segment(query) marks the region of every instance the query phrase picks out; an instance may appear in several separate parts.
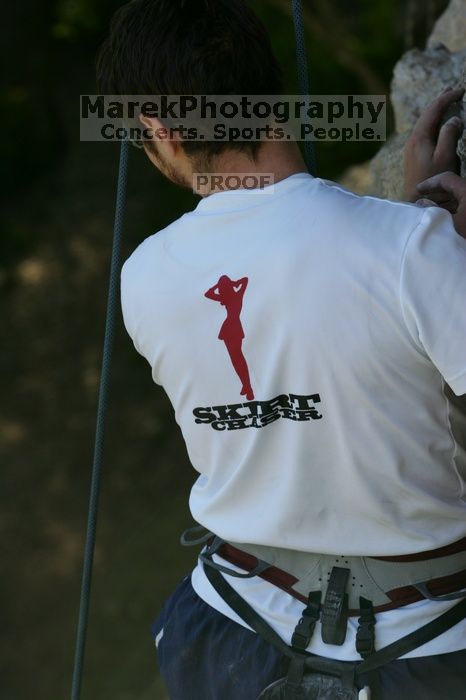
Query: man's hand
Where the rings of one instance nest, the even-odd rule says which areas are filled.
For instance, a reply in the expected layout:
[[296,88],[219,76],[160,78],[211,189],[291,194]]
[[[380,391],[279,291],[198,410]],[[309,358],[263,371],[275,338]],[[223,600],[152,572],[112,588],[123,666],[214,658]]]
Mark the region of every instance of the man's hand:
[[[433,203],[447,210],[452,214],[455,228],[459,235],[466,238],[466,179],[462,178],[453,172],[446,172],[439,175],[436,175],[424,181],[417,186],[418,200],[420,196],[425,197]],[[422,199],[418,202],[422,205]]]
[[442,119],[449,109],[462,98],[465,90],[461,88],[455,89],[449,88],[430,104],[421,115],[405,145],[404,154],[405,178],[405,197],[407,201],[415,202],[418,198],[416,187],[420,182],[435,175],[448,171],[457,172],[459,162],[456,152],[457,142],[461,134],[463,127],[460,117],[452,117],[440,128]]

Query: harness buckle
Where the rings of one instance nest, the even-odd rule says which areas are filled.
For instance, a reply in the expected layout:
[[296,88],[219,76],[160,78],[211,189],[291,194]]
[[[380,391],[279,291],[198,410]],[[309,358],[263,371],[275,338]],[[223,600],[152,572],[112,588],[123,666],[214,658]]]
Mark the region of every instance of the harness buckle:
[[361,596],[360,601],[361,616],[358,621],[359,624],[356,635],[356,650],[364,660],[365,659],[375,652],[375,627],[376,619],[373,610],[373,605],[370,601]]
[[302,651],[306,649],[309,644],[314,631],[315,625],[319,618],[321,606],[321,592],[311,592],[309,595],[307,607],[303,611],[302,616],[294,630],[291,642],[292,647]]

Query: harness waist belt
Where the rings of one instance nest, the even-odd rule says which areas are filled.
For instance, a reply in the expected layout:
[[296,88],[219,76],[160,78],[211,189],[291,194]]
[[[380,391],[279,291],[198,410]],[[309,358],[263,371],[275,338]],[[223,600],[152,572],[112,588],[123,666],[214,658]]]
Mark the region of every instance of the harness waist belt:
[[[375,612],[383,612],[425,599],[440,600],[451,600],[466,596],[466,538],[434,551],[396,557],[338,556],[303,552],[259,545],[245,544],[233,545],[208,532],[205,536],[194,542],[187,540],[185,532],[182,538],[182,544],[205,542],[209,547],[199,555],[205,563],[233,576],[245,578],[257,575],[306,604],[310,592],[321,591],[324,597],[333,568],[340,567],[350,571],[347,585],[349,616],[361,615],[360,596],[373,602]],[[212,560],[213,554],[249,573],[241,574]]]

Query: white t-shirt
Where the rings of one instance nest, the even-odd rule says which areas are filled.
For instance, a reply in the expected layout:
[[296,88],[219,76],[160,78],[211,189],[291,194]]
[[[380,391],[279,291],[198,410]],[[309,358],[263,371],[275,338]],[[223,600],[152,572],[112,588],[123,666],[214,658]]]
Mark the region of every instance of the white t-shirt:
[[[201,200],[195,210],[144,241],[126,262],[122,272],[122,304],[125,324],[137,350],[149,361],[154,381],[163,386],[173,405],[193,466],[200,473],[190,494],[190,509],[195,520],[227,541],[253,543],[313,552],[353,555],[401,555],[437,548],[466,537],[465,475],[466,469],[465,418],[444,394],[445,381],[458,396],[466,392],[466,241],[455,232],[450,215],[442,210],[357,196],[331,183],[300,172],[264,190],[219,192]],[[228,580],[288,641],[304,606],[262,579],[237,580]],[[435,617],[453,604],[425,601],[377,616],[377,646],[384,645]],[[462,623],[411,655],[446,652],[466,647],[466,623]],[[336,658],[357,659],[351,630],[343,648],[323,644],[317,629],[309,650]],[[201,598],[233,619],[237,618],[211,588],[199,567],[191,579]]]

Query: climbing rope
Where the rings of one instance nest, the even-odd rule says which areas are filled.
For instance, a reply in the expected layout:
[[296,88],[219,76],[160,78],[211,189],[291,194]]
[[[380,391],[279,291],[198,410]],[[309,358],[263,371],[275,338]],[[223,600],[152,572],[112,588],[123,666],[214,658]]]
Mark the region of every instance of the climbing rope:
[[[292,0],[292,6],[293,18],[296,41],[296,54],[300,95],[305,96],[310,94],[310,85],[308,63],[305,40],[305,36],[302,4],[302,0]],[[310,172],[314,177],[316,174],[316,163],[314,143],[308,140],[304,142],[305,156],[306,163]]]
[[113,241],[104,344],[98,404],[94,454],[91,483],[88,520],[81,589],[79,615],[71,696],[71,700],[79,700],[81,691],[83,665],[89,613],[89,605],[100,489],[106,413],[107,414],[111,359],[114,342],[116,311],[119,306],[119,287],[122,231],[126,200],[129,142],[126,140],[121,143]]
[[[98,402],[94,453],[91,482],[88,519],[81,588],[78,624],[71,695],[71,700],[79,700],[81,695],[83,668],[89,613],[89,607],[101,478],[106,414],[107,414],[111,359],[115,332],[116,310],[119,305],[119,284],[120,276],[122,231],[126,200],[129,147],[129,140],[124,140],[121,144],[111,264],[101,375]],[[296,50],[299,84],[301,95],[309,95],[309,76],[305,42],[301,0],[292,0],[293,16],[296,38]],[[316,168],[313,141],[305,141],[305,157],[310,173],[314,175]]]

